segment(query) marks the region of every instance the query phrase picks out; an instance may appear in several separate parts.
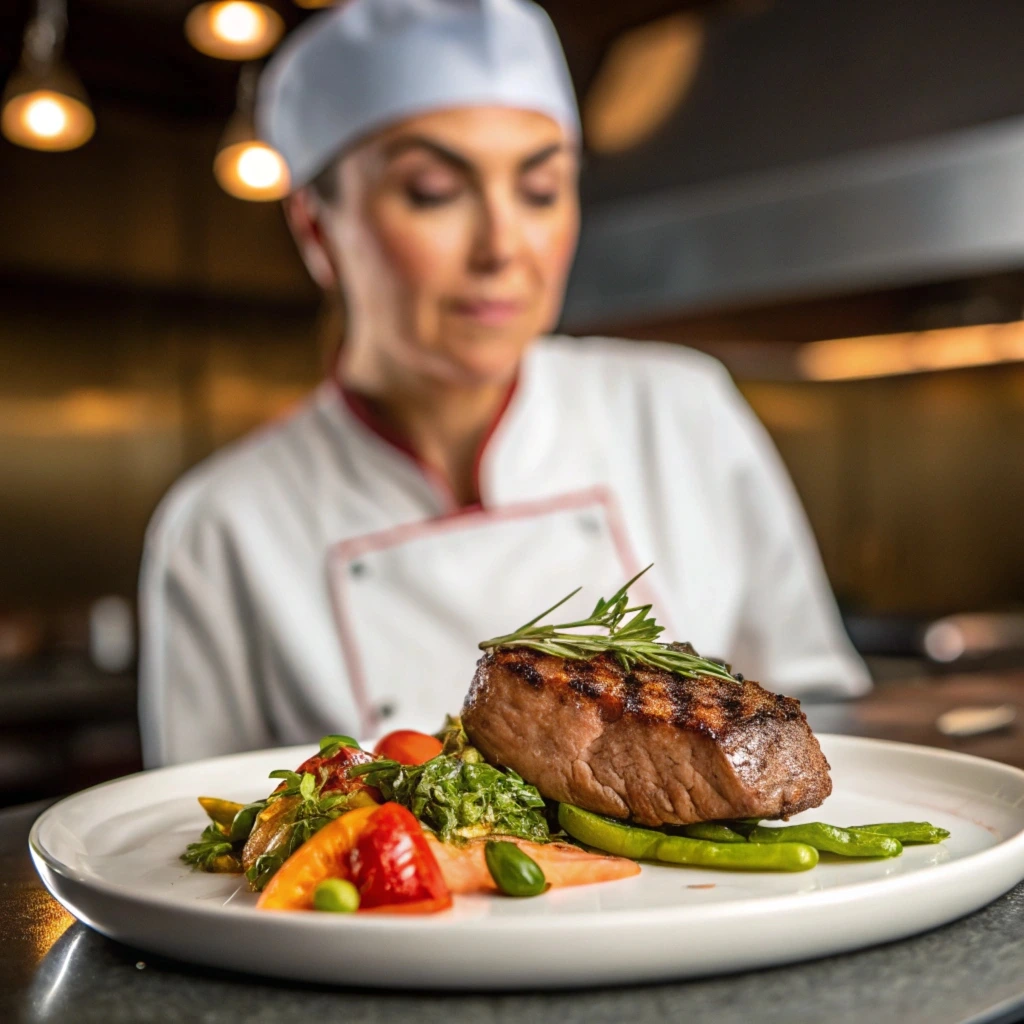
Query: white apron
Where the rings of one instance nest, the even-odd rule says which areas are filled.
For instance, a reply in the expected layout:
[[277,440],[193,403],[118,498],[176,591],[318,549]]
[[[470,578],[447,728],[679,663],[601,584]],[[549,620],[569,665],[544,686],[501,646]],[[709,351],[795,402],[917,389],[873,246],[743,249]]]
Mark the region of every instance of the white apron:
[[446,489],[333,385],[326,384],[293,416],[205,462],[175,486],[151,526],[143,569],[141,711],[146,763],[167,763],[266,745],[303,742],[330,730],[368,735],[395,726],[434,730],[462,705],[483,639],[511,631],[580,585],[584,590],[557,613],[560,622],[581,616],[651,561],[656,567],[635,586],[634,597],[652,603],[669,639],[690,640],[702,654],[732,660],[736,669],[780,691],[861,692],[870,684],[844,635],[806,523],[779,459],[763,431],[717,362],[675,346],[546,338],[525,359],[514,394],[479,456],[480,507],[457,509]]

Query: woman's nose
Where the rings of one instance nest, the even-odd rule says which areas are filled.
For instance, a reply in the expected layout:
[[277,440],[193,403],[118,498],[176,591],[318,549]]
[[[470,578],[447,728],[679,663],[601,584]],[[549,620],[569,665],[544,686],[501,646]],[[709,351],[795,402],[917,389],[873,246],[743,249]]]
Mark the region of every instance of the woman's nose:
[[478,273],[492,274],[502,270],[514,259],[521,243],[520,227],[513,203],[503,197],[490,197],[481,203],[479,218],[471,256],[471,268]]

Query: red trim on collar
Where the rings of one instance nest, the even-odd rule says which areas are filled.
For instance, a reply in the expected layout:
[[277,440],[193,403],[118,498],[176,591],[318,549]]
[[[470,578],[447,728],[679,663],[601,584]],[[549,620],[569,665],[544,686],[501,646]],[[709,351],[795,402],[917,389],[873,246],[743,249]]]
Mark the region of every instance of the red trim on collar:
[[422,459],[409,442],[407,438],[378,416],[363,396],[345,387],[336,376],[330,379],[343,401],[355,417],[368,429],[382,440],[411,460],[435,490],[442,494],[451,512],[463,513],[482,510],[484,506],[481,484],[481,468],[488,446],[501,423],[518,389],[519,378],[517,373],[507,390],[494,416],[488,426],[475,453],[472,472],[477,501],[460,507],[447,481],[437,469]]

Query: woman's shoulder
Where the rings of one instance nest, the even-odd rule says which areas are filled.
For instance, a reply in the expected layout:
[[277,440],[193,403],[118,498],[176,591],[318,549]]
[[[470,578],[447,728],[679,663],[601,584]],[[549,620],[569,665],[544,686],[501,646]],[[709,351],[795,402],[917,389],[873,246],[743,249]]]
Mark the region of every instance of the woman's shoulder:
[[303,482],[310,479],[309,460],[315,457],[317,421],[321,415],[322,401],[319,391],[315,391],[287,413],[255,429],[212,453],[185,472],[170,488],[158,506],[147,531],[147,544],[171,548],[195,531],[230,530],[232,522],[240,517],[254,517],[283,501],[293,500],[303,490]]
[[705,390],[729,390],[732,386],[728,371],[717,359],[700,351],[675,343],[596,336],[551,335],[542,339],[536,348],[536,358],[550,374],[565,381],[568,386],[578,387],[583,379],[594,386],[623,391],[639,389],[648,395],[662,391],[678,393],[679,386],[698,385]]

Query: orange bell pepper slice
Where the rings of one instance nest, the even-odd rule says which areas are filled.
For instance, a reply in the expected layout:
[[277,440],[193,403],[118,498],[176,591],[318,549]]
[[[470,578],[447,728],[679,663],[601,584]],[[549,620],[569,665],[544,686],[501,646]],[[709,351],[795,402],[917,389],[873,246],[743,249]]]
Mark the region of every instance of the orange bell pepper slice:
[[380,808],[376,806],[355,808],[343,814],[316,833],[296,850],[282,865],[266,885],[257,902],[257,909],[274,910],[311,910],[313,906],[313,893],[317,885],[326,878],[350,878],[349,856],[368,821]]

